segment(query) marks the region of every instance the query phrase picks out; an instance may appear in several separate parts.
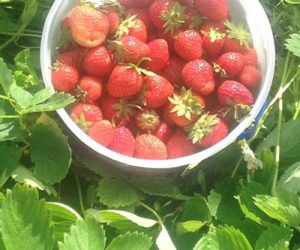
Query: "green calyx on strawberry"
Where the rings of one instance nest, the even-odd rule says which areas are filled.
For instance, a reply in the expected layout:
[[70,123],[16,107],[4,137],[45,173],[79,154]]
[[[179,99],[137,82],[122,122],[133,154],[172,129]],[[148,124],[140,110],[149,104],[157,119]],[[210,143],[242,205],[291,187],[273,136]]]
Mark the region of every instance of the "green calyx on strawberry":
[[157,128],[160,124],[160,118],[156,111],[151,109],[144,109],[146,110],[141,110],[137,113],[136,118],[136,124],[140,130],[147,132],[152,132],[157,129]]
[[107,46],[113,53],[113,57],[119,62],[124,62],[124,59],[126,55],[130,56],[130,52],[123,47],[122,41],[118,40],[109,40],[108,42],[108,46]]
[[121,39],[124,35],[128,35],[131,28],[133,28],[137,23],[136,19],[136,15],[131,15],[133,16],[128,16],[127,18],[123,20],[119,26],[117,31],[116,32],[115,36],[117,39]]
[[103,12],[106,13],[110,12],[112,10],[116,11],[120,15],[124,13],[125,11],[124,7],[118,2],[120,1],[114,0],[104,0],[100,2],[102,3],[93,3],[94,5],[95,6]]
[[164,22],[163,28],[165,33],[171,32],[172,34],[185,23],[185,19],[186,19],[184,11],[185,11],[185,9],[182,5],[177,2],[174,2],[170,7],[170,9],[162,14],[161,17]]
[[215,126],[219,121],[219,117],[218,119],[216,115],[211,115],[207,113],[206,113],[201,116],[200,117],[195,123],[185,129],[189,132],[188,138],[192,140],[193,144],[195,144],[199,142],[203,138],[207,135],[209,135],[212,131],[213,126]]
[[73,117],[74,122],[85,132],[88,132],[89,128],[95,123],[87,121],[83,113],[82,112],[79,116],[75,117]]
[[215,28],[211,28],[208,32],[204,31],[202,31],[202,35],[203,34],[208,37],[209,37],[211,43],[215,43],[216,41],[223,40],[226,35],[225,34],[220,32],[216,29]]
[[231,39],[235,39],[239,41],[241,46],[243,46],[247,48],[249,48],[251,41],[251,37],[250,33],[246,30],[243,24],[236,24],[226,20],[224,23],[227,29],[227,37]]
[[140,66],[142,63],[142,62],[151,60],[151,59],[144,57],[146,58],[143,58],[138,62],[136,64],[130,63],[125,66],[129,69],[134,69],[138,74],[142,74],[146,76],[155,76],[157,75],[153,72],[146,69],[140,67]]
[[172,113],[176,113],[179,117],[184,117],[190,120],[192,119],[192,115],[198,115],[202,113],[202,108],[200,105],[199,101],[193,94],[191,90],[192,89],[186,90],[183,86],[180,93],[181,94],[174,94],[173,97],[170,97],[169,100],[174,106],[174,107],[171,111]]
[[116,112],[115,117],[113,117],[113,124],[116,125],[115,122],[121,120],[118,118],[124,117],[125,120],[123,121],[121,118],[122,122],[127,122],[128,122],[133,115],[135,115],[136,112],[142,108],[136,103],[134,101],[132,98],[121,98],[119,102],[113,105],[112,108],[117,111]]
[[194,14],[192,17],[189,27],[189,29],[199,30],[203,23],[203,18],[198,14]]
[[227,72],[218,64],[217,63],[213,63],[213,68],[214,72],[220,75],[222,79],[223,78],[228,78]]

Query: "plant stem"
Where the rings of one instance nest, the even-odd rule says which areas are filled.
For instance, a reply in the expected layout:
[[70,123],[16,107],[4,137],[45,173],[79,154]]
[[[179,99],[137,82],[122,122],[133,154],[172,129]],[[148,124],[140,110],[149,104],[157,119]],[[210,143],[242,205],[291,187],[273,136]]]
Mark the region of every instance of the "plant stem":
[[17,119],[21,117],[18,115],[0,115],[0,119]]
[[234,169],[231,175],[231,178],[234,178],[241,163],[243,159],[242,155],[239,160],[236,164]]
[[[32,37],[41,38],[41,35],[37,34],[23,33],[21,34],[19,34],[19,36],[28,37]],[[16,33],[12,32],[0,32],[0,35],[14,36]]]
[[141,201],[138,202],[138,203],[145,208],[154,215],[154,216],[157,220],[160,225],[163,225],[163,222],[161,218],[154,209],[153,209]]
[[85,214],[85,210],[83,200],[82,192],[80,183],[78,175],[76,171],[74,171],[74,174],[77,188],[79,199],[80,208],[83,215]]
[[10,98],[6,96],[2,95],[0,95],[0,99],[6,100],[10,102],[12,102],[14,101]]

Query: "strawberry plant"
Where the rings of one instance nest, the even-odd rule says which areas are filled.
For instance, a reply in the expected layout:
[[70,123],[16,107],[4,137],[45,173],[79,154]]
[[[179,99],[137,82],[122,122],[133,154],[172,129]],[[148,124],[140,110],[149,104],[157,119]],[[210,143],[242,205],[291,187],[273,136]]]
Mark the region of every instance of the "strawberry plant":
[[[230,129],[230,110],[241,111],[248,105],[252,105],[255,98],[251,92],[260,82],[261,74],[257,69],[257,56],[243,27],[229,22],[219,23],[229,13],[222,1],[186,0],[177,1],[165,0],[121,1],[107,0],[105,14],[100,14],[92,7],[77,7],[63,24],[73,32],[75,41],[88,49],[70,47],[57,56],[57,63],[53,69],[53,83],[57,89],[67,92],[54,92],[43,85],[39,63],[39,47],[44,20],[53,0],[0,1],[0,250],[60,249],[86,250],[101,249],[116,250],[137,249],[184,250],[215,249],[227,250],[300,249],[300,205],[299,200],[300,152],[300,71],[299,67],[300,47],[300,0],[260,0],[272,24],[276,46],[277,63],[272,88],[266,108],[249,138],[238,141],[197,166],[191,166],[182,172],[163,174],[154,172],[141,174],[125,172],[96,157],[81,146],[53,111],[67,107],[72,117],[86,133],[96,141],[126,155],[150,159],[154,156],[163,159],[190,155],[224,137]],[[154,35],[147,54],[152,61],[143,60],[137,65],[116,65],[109,49],[101,45],[107,35],[122,34],[111,44],[118,45],[127,34],[131,36],[136,23],[118,32],[118,27],[126,21],[116,18],[125,11],[146,23],[165,30],[176,45],[167,52],[165,48],[170,41]],[[185,31],[180,31],[177,38],[171,37],[174,29],[185,29],[186,23],[191,24],[185,13],[193,12],[182,7],[191,8],[192,4],[204,18],[199,26],[203,32],[191,31],[191,38],[202,39],[206,47],[219,46],[220,40],[224,48],[213,55],[220,71],[216,73],[212,63],[185,53],[176,57],[182,39],[187,39]],[[75,20],[83,18],[82,14],[95,17],[93,22],[88,22],[84,31]],[[243,61],[244,69],[229,69],[227,60]],[[193,123],[181,128],[173,124],[185,122],[188,117],[195,119]],[[139,61],[141,55],[125,55],[130,63]],[[221,77],[224,72],[228,75],[219,87],[213,79]],[[209,115],[201,109],[222,110]],[[203,99],[217,87],[216,96]],[[75,78],[84,71],[90,73],[79,80]],[[126,79],[118,77],[121,71],[128,72]],[[141,92],[140,98],[132,98],[131,93]],[[211,105],[217,102],[223,103],[222,108]],[[188,64],[182,60],[187,57],[192,59]],[[123,87],[125,79],[131,87]],[[193,90],[186,90],[183,84],[188,85]],[[114,23],[113,28],[109,29],[107,23]],[[207,11],[208,5],[216,11]],[[159,75],[153,74],[151,70],[158,71]],[[99,33],[92,29],[96,25]],[[140,129],[147,132],[140,135]],[[234,86],[235,92],[228,91]],[[184,75],[178,74],[183,69]]]

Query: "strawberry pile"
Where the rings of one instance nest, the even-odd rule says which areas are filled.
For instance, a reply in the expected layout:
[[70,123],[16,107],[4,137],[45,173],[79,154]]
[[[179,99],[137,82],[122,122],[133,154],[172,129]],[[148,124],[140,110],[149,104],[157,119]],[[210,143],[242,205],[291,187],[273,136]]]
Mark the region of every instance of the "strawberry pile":
[[227,136],[229,132],[250,110],[255,101],[255,93],[261,81],[261,74],[257,66],[257,54],[251,43],[251,36],[242,24],[232,22],[226,0],[106,0],[100,5],[87,3],[74,7],[62,22],[61,26],[64,36],[64,44],[58,48],[52,73],[52,82],[56,90],[71,93],[77,98],[77,102],[69,110],[70,116],[92,139],[118,153],[142,159],[169,159],[186,156],[212,146]]

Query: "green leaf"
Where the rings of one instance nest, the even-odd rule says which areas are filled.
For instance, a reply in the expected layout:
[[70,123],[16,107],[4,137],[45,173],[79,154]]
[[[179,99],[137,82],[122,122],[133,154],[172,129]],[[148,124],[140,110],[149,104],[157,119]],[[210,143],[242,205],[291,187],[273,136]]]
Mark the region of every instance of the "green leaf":
[[75,224],[78,220],[82,220],[81,216],[72,208],[66,205],[61,203],[47,202],[46,205],[47,208],[50,212],[51,216],[51,220],[54,226],[54,232],[55,240],[58,241],[63,241],[65,233],[69,233],[71,226]]
[[70,234],[65,234],[63,242],[59,242],[59,249],[62,250],[104,250],[106,240],[105,236],[105,232],[102,226],[97,223],[93,218],[87,218],[84,220],[78,220],[76,224],[71,226]]
[[164,225],[161,225],[161,230],[156,240],[156,246],[157,246],[159,250],[166,250],[164,249],[172,250],[176,250],[176,248],[167,230]]
[[55,196],[57,195],[56,191],[52,186],[48,186],[44,184],[35,177],[33,172],[30,170],[20,165],[19,165],[16,170],[12,173],[12,178],[17,182],[23,184],[25,184],[31,187],[36,188],[40,190],[45,191],[50,195],[52,194]]
[[137,226],[148,228],[152,227],[158,223],[154,220],[138,216],[132,213],[126,211],[120,210],[102,210],[100,211],[92,209],[88,209],[90,210],[87,210],[87,215],[94,217],[95,219],[101,223],[106,223],[111,226],[117,228],[127,228],[128,230]]
[[270,221],[270,219],[259,209],[257,207],[254,202],[253,197],[256,195],[266,194],[269,192],[265,189],[267,188],[261,184],[253,182],[250,183],[244,187],[237,198],[241,208],[246,217],[261,225],[269,225]]
[[278,182],[278,185],[295,193],[299,193],[300,191],[300,184],[299,186],[300,180],[300,162],[297,162],[287,169],[283,175],[280,178]]
[[300,4],[300,0],[286,0],[284,1],[290,4]]
[[[0,119],[0,141],[9,141],[7,140],[24,142],[25,132],[22,130],[19,119],[13,119]],[[0,100],[0,116],[6,116],[17,115],[13,107],[7,102],[8,101]]]
[[27,25],[32,19],[34,17],[37,10],[38,5],[38,1],[36,0],[27,0],[26,2],[25,0],[25,5],[23,11],[23,12],[20,18],[20,23],[24,24],[22,25]]
[[194,250],[206,250],[210,249],[217,250],[251,250],[253,249],[244,234],[242,233],[238,230],[233,227],[227,226],[223,227],[219,227],[215,229],[217,230],[212,231],[205,236],[200,239],[194,248]]
[[107,250],[121,250],[119,249],[126,250],[147,250],[151,249],[152,243],[152,238],[142,233],[134,232],[133,233],[129,232],[125,234],[122,234],[113,239],[106,249]]
[[17,147],[17,145],[10,145],[4,142],[0,142],[0,187],[2,187],[10,176],[18,166],[23,150],[22,148]]
[[[300,34],[298,33],[294,34],[291,34],[287,40],[286,41],[285,45],[287,49],[295,55],[295,56],[300,57]],[[299,0],[298,0],[298,5],[300,2]]]
[[30,141],[31,157],[32,161],[35,165],[34,172],[37,178],[49,185],[60,182],[67,174],[70,166],[71,160],[71,150],[69,146],[67,141],[67,137],[63,135],[61,131],[51,126],[46,126],[42,124],[39,124],[34,127]]
[[201,221],[191,220],[190,221],[180,222],[176,224],[176,231],[178,235],[184,234],[187,233],[192,233],[196,232],[202,228],[202,227],[206,225],[206,223]]
[[48,88],[45,88],[39,91],[33,95],[32,102],[31,100],[30,106],[32,106],[43,103],[44,102],[50,98],[52,94],[52,91],[50,87],[46,87]]
[[277,197],[266,195],[258,195],[254,197],[255,205],[260,209],[267,215],[272,218],[293,227],[296,227],[300,225],[300,217],[299,204],[296,204],[297,206],[288,203],[284,200]]
[[7,250],[30,250],[34,249],[39,250],[48,250],[52,249],[54,241],[53,240],[53,228],[51,224],[49,211],[46,208],[44,200],[39,200],[38,193],[35,189],[22,185],[16,184],[12,190],[7,192],[6,197],[2,203],[2,207],[0,211],[0,231],[2,235],[5,246]]
[[100,202],[111,208],[116,208],[128,206],[134,204],[139,201],[139,197],[137,191],[127,182],[123,179],[119,178],[105,178],[101,179],[97,190],[97,194],[100,198]]
[[209,222],[211,221],[211,217],[209,209],[207,202],[204,198],[203,196],[197,194],[197,195],[190,199],[186,202],[181,216],[180,221],[195,220],[205,222]]
[[289,250],[289,242],[292,236],[292,232],[289,228],[281,226],[274,226],[270,227],[261,234],[258,240],[255,245],[255,250]]
[[20,112],[30,106],[33,98],[32,94],[21,87],[20,87],[14,83],[9,87],[9,94],[16,102],[19,107],[20,105]]
[[[280,148],[281,146],[280,155],[281,164],[285,166],[290,166],[295,163],[295,162],[300,161],[300,156],[299,152],[300,150],[300,135],[299,131],[300,123],[300,119],[296,119],[298,120],[292,120],[287,122],[283,124],[281,131],[281,141]],[[257,150],[259,152],[269,149],[276,146],[276,143],[277,129],[273,130],[268,136],[259,146]]]
[[13,77],[10,70],[7,67],[7,66],[4,61],[3,58],[0,57],[0,84],[6,95],[10,94],[9,93],[9,88],[10,86],[13,82]]
[[29,107],[22,111],[23,114],[38,112],[46,112],[55,111],[59,109],[63,108],[67,106],[75,101],[75,99],[72,95],[60,92],[61,93],[55,93],[52,95],[45,101],[44,102],[33,105],[32,104],[32,103],[37,102],[39,102],[46,97],[49,93],[48,94],[49,89],[45,89],[47,90],[44,90],[40,93],[36,93],[37,96],[34,95],[32,99]]
[[39,79],[36,72],[33,67],[32,64],[33,66],[31,59],[31,51],[28,49],[24,49],[15,56],[14,60],[17,67],[22,73],[27,75],[28,77],[29,75],[32,80],[31,83],[31,85],[40,83],[39,82]]

